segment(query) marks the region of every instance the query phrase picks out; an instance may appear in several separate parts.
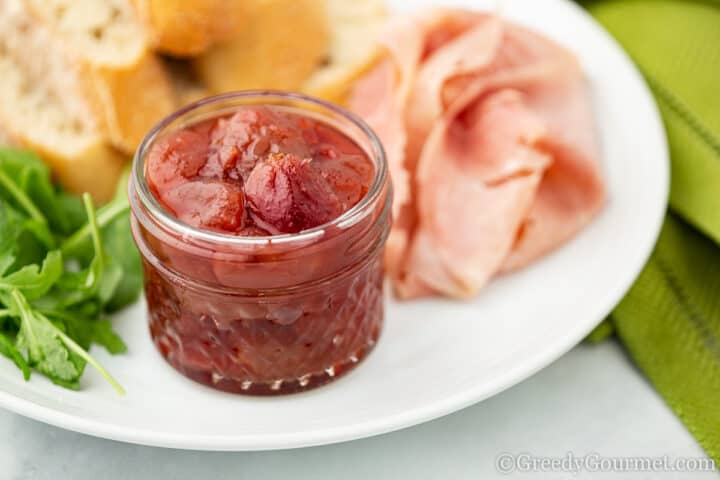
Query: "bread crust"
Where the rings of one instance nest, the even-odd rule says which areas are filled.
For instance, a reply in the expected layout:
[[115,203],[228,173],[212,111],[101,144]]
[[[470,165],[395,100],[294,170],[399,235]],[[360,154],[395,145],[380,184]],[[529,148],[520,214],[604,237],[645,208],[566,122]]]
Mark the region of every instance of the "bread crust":
[[[112,197],[118,179],[129,157],[113,148],[97,133],[68,118],[64,118],[58,123],[47,120],[63,108],[51,93],[46,93],[45,98],[42,102],[25,98],[22,85],[31,81],[22,71],[21,65],[13,64],[11,59],[6,56],[0,59],[0,131],[4,137],[2,143],[27,148],[33,151],[47,162],[56,178],[65,188],[74,193],[88,192],[99,202],[107,201]],[[12,76],[20,81],[7,83]]]
[[342,102],[351,84],[373,65],[383,53],[374,40],[386,19],[387,13],[384,0],[325,0],[331,34],[330,46],[327,61],[310,76],[301,88],[304,92],[338,103]]
[[159,51],[169,55],[181,57],[193,56],[202,53],[215,43],[228,40],[238,34],[245,25],[247,14],[247,0],[133,0],[140,15],[150,34],[152,46]]
[[196,59],[194,63],[198,76],[213,93],[235,90],[263,88],[272,89],[298,90],[303,83],[322,62],[328,53],[330,33],[325,10],[325,2],[318,0],[254,0],[249,3],[248,21],[245,28],[233,39],[213,47]]
[[[86,105],[90,118],[83,118],[84,122],[96,125],[100,132],[113,146],[126,153],[133,153],[145,134],[158,121],[172,112],[178,105],[170,78],[159,58],[149,49],[143,38],[139,39],[130,59],[125,59],[124,64],[111,58],[101,59],[93,58],[85,52],[81,45],[75,43],[68,32],[59,27],[51,11],[40,8],[39,3],[23,1],[25,6],[36,27],[45,29],[49,34],[52,54],[64,56],[68,71],[76,72],[75,93],[78,102]],[[128,0],[112,0],[116,2],[127,2],[127,7],[133,16],[130,21],[137,22],[137,33],[144,32],[134,9]]]
[[109,200],[113,194],[118,177],[128,157],[110,146],[103,136],[99,127],[92,119],[91,102],[82,95],[84,74],[76,63],[68,63],[64,45],[54,43],[51,33],[28,14],[19,1],[3,0],[0,4],[0,129],[13,144],[33,150],[49,164],[55,177],[69,190],[76,193],[89,192],[99,201]]
[[177,107],[177,99],[168,74],[159,59],[149,52],[144,52],[135,64],[121,68],[98,65],[84,64],[85,92],[100,126],[102,134],[117,148],[127,153],[133,153],[146,133],[160,120],[171,113]]

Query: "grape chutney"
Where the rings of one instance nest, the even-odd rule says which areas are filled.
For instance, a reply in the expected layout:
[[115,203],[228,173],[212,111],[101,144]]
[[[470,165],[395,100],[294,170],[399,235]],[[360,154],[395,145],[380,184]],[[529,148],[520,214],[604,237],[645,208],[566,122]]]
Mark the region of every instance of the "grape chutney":
[[355,366],[375,346],[383,324],[383,283],[382,250],[389,228],[391,195],[383,151],[375,135],[360,121],[339,107],[305,96],[275,92],[240,92],[213,97],[190,105],[162,121],[145,139],[136,153],[130,186],[133,232],[143,258],[151,337],[161,354],[175,369],[198,381],[222,390],[251,394],[279,394],[308,389],[330,381]]

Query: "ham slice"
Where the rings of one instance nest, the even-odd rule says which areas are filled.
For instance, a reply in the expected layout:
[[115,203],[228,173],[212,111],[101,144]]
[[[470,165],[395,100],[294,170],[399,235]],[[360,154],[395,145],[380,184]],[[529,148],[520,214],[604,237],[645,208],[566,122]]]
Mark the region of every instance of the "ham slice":
[[386,252],[388,272],[401,299],[435,295],[465,298],[475,295],[495,274],[524,266],[566,241],[586,225],[603,206],[605,194],[586,82],[575,58],[569,52],[544,37],[492,15],[456,10],[432,10],[413,18],[391,22],[384,40],[389,55],[355,84],[348,105],[363,116],[378,133],[387,150],[396,197],[393,211],[396,221]]
[[381,38],[381,43],[387,51],[387,56],[361,80],[357,82],[350,94],[348,102],[354,111],[364,118],[369,125],[377,132],[385,150],[393,188],[393,201],[392,212],[394,224],[385,246],[386,271],[392,278],[398,275],[401,260],[409,242],[412,213],[410,185],[410,174],[404,164],[407,139],[404,121],[405,110],[424,45],[424,39],[416,19],[411,17],[401,17],[388,24]]
[[[418,222],[403,276],[396,289],[402,298],[421,296],[429,290],[455,297],[471,297],[499,268],[513,246],[517,226],[527,217],[543,174],[551,158],[529,146],[546,133],[544,123],[524,106],[520,92],[505,90],[491,95],[486,101],[476,103],[460,115],[451,112],[437,123],[427,140],[418,164],[417,183],[423,187],[418,189]],[[481,157],[476,156],[478,151],[484,152]]]

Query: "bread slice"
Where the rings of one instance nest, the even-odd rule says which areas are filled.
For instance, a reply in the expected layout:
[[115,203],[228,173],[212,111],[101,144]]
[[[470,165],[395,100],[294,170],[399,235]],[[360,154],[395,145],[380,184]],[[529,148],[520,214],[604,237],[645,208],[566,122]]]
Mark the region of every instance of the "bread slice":
[[[62,56],[46,54],[50,39],[48,31],[36,28],[16,0],[3,0],[0,4],[0,129],[13,144],[20,145],[35,151],[48,162],[58,180],[71,191],[78,193],[88,191],[99,201],[107,200],[112,196],[116,183],[127,157],[109,146],[96,127],[87,117],[87,104],[78,100],[76,89],[77,72],[63,68]],[[55,82],[47,81],[52,76]]]
[[216,42],[228,40],[240,32],[246,20],[247,0],[133,0],[141,17],[149,30],[152,45],[159,51],[170,55],[184,57],[197,55]]
[[324,63],[304,84],[302,88],[305,92],[339,103],[347,92],[348,86],[373,63],[379,54],[379,49],[373,40],[386,20],[387,14],[384,0],[325,0],[331,33],[330,49]]
[[[17,32],[22,42],[39,31],[47,31],[48,41],[42,56],[58,56],[53,62],[64,64],[57,69],[75,72],[75,99],[62,99],[64,104],[75,103],[77,108],[70,109],[84,118],[84,123],[93,124],[118,148],[127,152],[132,152],[152,125],[173,110],[176,104],[170,81],[159,59],[148,49],[147,36],[136,13],[129,0],[8,0],[2,2],[20,3],[32,18],[32,27]],[[55,83],[59,80],[53,77],[47,80]]]
[[105,143],[101,137],[80,123],[70,119],[55,93],[32,81],[19,64],[6,54],[0,53],[0,127],[13,144],[19,144],[36,152],[49,164],[59,182],[70,191],[77,193],[88,191],[99,202],[108,200],[112,197],[116,184],[127,158]]
[[212,47],[194,62],[200,78],[212,92],[217,93],[228,91],[254,88],[297,90],[320,64],[327,54],[329,45],[329,27],[325,11],[325,2],[320,0],[249,0],[246,27],[232,40]]

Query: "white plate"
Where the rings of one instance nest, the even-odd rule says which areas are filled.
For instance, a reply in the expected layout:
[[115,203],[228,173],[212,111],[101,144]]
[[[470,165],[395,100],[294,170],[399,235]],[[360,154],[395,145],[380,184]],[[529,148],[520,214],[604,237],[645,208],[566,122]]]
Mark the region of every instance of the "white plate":
[[87,369],[81,393],[55,387],[38,374],[27,384],[9,361],[0,360],[0,405],[13,411],[58,426],[98,436],[142,444],[193,449],[222,450],[274,449],[324,444],[383,433],[439,417],[500,392],[546,366],[581,340],[615,305],[634,280],[651,251],[664,213],[668,189],[668,157],[663,129],[655,105],[640,75],[614,41],[580,8],[565,0],[448,1],[394,1],[403,10],[441,3],[500,9],[508,18],[533,27],[572,49],[580,58],[591,82],[602,139],[610,202],[599,218],[570,244],[522,272],[496,280],[472,302],[428,301],[389,305],[385,330],[375,351],[353,372],[332,384],[307,393],[277,398],[250,398],[217,392],[185,379],[164,363],[149,340],[143,303],[126,310],[115,323],[131,349],[128,355],[111,357],[99,348],[92,351],[119,379],[129,393],[120,397],[91,369]]

